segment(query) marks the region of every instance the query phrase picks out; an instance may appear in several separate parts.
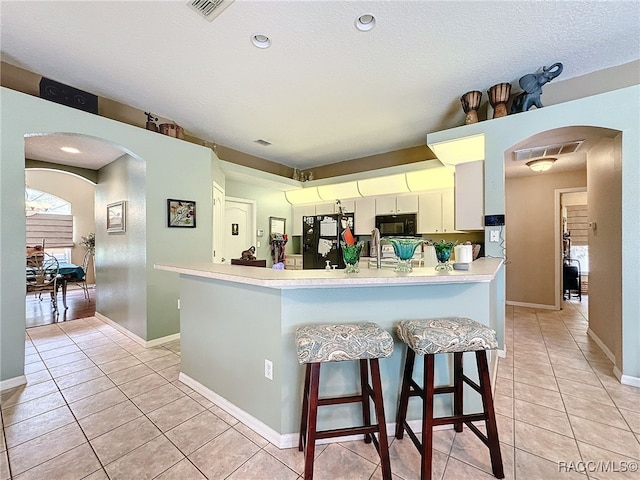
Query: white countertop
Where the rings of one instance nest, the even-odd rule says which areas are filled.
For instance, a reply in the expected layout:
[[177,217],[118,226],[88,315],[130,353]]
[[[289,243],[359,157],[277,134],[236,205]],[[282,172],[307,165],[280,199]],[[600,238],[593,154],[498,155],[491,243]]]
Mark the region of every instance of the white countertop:
[[344,286],[359,287],[464,283],[479,283],[492,281],[503,262],[500,258],[480,258],[470,264],[469,270],[456,270],[445,272],[436,272],[433,267],[414,268],[413,272],[400,274],[390,269],[361,268],[359,273],[346,274],[343,270],[274,270],[270,268],[263,268],[235,265],[204,263],[180,264],[154,264],[155,269],[173,272],[181,274],[278,289],[313,288],[331,288]]

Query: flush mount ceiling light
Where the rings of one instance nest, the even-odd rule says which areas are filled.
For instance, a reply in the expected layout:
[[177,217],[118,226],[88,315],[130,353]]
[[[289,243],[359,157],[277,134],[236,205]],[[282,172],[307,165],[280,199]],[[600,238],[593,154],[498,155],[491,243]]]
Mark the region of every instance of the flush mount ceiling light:
[[367,31],[372,30],[375,26],[376,21],[374,16],[370,14],[363,14],[356,19],[355,25],[358,30],[363,31]]
[[271,41],[268,36],[267,36],[263,34],[256,34],[251,37],[251,41],[256,48],[260,48],[264,49],[267,48],[271,45]]
[[75,154],[80,153],[80,149],[79,151],[78,149],[73,147],[64,146],[59,149],[67,153],[70,153]]
[[542,172],[550,169],[553,164],[557,159],[552,157],[545,157],[547,158],[542,158],[535,160],[530,161],[525,164],[533,171],[536,172]]

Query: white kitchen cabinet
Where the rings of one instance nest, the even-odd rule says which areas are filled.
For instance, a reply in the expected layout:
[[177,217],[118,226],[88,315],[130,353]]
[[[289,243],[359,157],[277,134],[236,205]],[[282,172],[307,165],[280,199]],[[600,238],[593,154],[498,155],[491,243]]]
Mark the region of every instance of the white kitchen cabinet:
[[[343,209],[344,213],[354,213],[355,211],[355,199],[351,199],[353,200],[341,200],[341,202]],[[336,204],[335,209],[337,214],[338,212],[338,208]]]
[[419,195],[418,226],[418,233],[442,233],[442,196],[441,192],[427,192]]
[[303,256],[299,254],[291,254],[285,256],[285,269],[290,270],[303,270]]
[[418,195],[400,195],[396,197],[396,213],[416,213],[418,210]]
[[355,228],[354,235],[371,235],[371,231],[375,228],[376,202],[375,197],[363,197],[355,200],[354,212],[355,212],[354,218]]
[[455,200],[454,202],[455,194],[454,189],[448,189],[442,192],[442,226],[445,233],[455,232]]
[[397,196],[389,195],[387,196],[375,197],[375,210],[377,215],[408,213],[416,213],[418,210],[418,195],[399,195]]
[[427,234],[440,233],[453,233],[456,231],[454,227],[454,192],[452,188],[447,190],[428,192],[419,195],[418,226],[418,232]]
[[480,161],[470,162],[456,165],[455,170],[455,228],[458,230],[484,230],[484,161]]
[[336,209],[335,208],[335,202],[329,202],[331,203],[327,203],[315,204],[315,214],[318,215],[325,215],[337,213]]
[[302,216],[311,216],[316,214],[315,205],[298,205],[292,207],[292,219],[291,236],[302,236]]

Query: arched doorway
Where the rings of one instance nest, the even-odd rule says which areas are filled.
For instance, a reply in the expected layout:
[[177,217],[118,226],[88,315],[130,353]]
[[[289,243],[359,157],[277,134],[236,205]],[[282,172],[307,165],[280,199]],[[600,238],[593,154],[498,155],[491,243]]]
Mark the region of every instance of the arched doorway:
[[[617,366],[620,361],[620,347],[623,343],[623,256],[623,217],[622,132],[606,128],[590,127],[564,127],[539,133],[517,143],[505,151],[505,182],[506,242],[509,263],[506,270],[506,303],[543,308],[559,309],[562,304],[563,282],[563,252],[560,196],[569,191],[587,190],[586,232],[589,250],[589,300],[588,304],[589,336]],[[563,155],[554,154],[555,161],[552,168],[543,173],[525,172],[521,175],[509,174],[519,151],[557,146],[577,141],[581,144],[575,152],[563,159]],[[568,165],[561,167],[564,159]],[[517,168],[526,169],[521,163]]]

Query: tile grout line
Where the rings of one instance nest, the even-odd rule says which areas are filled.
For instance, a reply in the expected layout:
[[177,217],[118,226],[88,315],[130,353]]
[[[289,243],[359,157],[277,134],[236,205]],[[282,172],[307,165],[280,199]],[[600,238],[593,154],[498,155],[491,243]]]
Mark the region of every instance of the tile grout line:
[[[572,438],[579,456],[580,461],[584,461],[582,453],[579,447],[575,432],[574,427],[569,417],[569,413],[567,409],[564,397],[559,385],[555,370],[549,354],[549,346],[543,334],[542,341],[545,347],[545,350],[549,359],[552,369],[554,378],[556,382],[564,410],[564,412],[572,434]],[[558,315],[559,319],[562,323],[563,327],[568,330],[561,315]],[[540,326],[540,321],[538,317],[538,313],[536,311],[536,318]],[[573,336],[569,330],[572,339],[575,344],[575,340]]]

